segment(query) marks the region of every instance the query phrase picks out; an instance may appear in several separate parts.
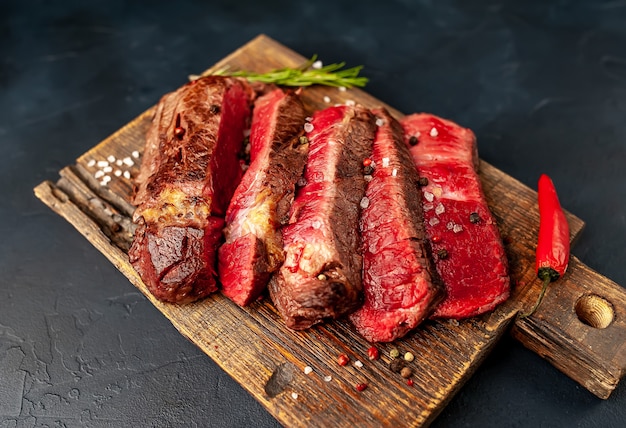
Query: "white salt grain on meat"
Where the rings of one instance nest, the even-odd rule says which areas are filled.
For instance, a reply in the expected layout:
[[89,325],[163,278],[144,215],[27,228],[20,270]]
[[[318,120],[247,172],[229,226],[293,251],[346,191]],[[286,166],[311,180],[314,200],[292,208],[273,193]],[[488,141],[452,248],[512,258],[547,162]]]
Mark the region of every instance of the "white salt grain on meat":
[[110,155],[107,157],[107,161],[110,163],[111,163],[115,162],[116,158],[114,157],[116,156]]
[[338,89],[343,92],[346,91],[346,87],[342,86],[341,85]]
[[116,161],[116,165],[118,166],[122,166],[123,165],[123,161],[121,159],[117,159]]
[[438,216],[439,215],[445,212],[445,208],[441,202],[436,206],[435,211],[435,212]]
[[395,167],[392,171],[392,174],[390,174],[394,177],[398,176],[397,175],[397,170]]
[[136,159],[139,158],[139,152],[136,150],[131,153],[132,157]]
[[104,176],[106,174],[101,170],[99,170],[95,172],[94,176],[97,180],[98,179]]
[[429,224],[432,226],[434,226],[440,223],[440,221],[437,217],[433,217],[429,220]]
[[331,101],[330,97],[328,96],[324,96],[323,99],[325,103],[330,103]]
[[384,125],[384,120],[380,118],[377,118],[376,123],[377,126],[380,127]]
[[364,209],[368,208],[369,204],[369,198],[365,197],[363,197],[360,202],[360,206],[363,210]]
[[131,175],[129,171],[124,171],[123,174],[124,178],[130,179],[131,177]]
[[314,127],[312,124],[307,122],[307,123],[304,124],[304,128],[305,132],[309,132],[313,131]]
[[96,165],[96,161],[93,159],[91,159],[87,164],[88,167],[92,167]]
[[425,193],[424,191],[424,197],[428,202],[432,202],[434,199],[434,195],[431,193],[426,191]]
[[358,361],[355,361],[354,366],[358,368],[362,368],[364,365],[360,360],[356,360]]
[[107,166],[107,167],[102,168],[103,172],[108,173],[112,172],[113,168],[111,166]]
[[326,382],[330,382],[332,380],[332,376],[330,375],[328,375],[324,377],[324,381]]
[[389,165],[389,161],[390,161],[388,157],[383,157],[382,160],[382,167],[388,167]]
[[128,166],[132,166],[134,165],[134,161],[129,157],[125,157],[123,160],[123,163]]
[[433,127],[430,132],[430,136],[433,137],[433,138],[438,136],[438,132],[436,128],[434,127]]
[[354,100],[346,100],[345,104],[348,106],[354,107],[356,104]]
[[296,398],[297,400],[299,396],[298,393],[294,392],[292,392],[291,397],[295,400]]
[[459,224],[455,224],[452,229],[454,233],[458,233],[462,231],[463,231],[463,226]]
[[101,168],[105,167],[109,165],[109,162],[107,161],[99,161],[95,164],[100,168]]
[[120,177],[122,175],[122,171],[118,169],[119,170],[115,170],[114,174],[116,177]]
[[312,367],[309,366],[305,366],[303,372],[304,370],[304,374],[308,375],[309,374],[313,372],[313,371]]

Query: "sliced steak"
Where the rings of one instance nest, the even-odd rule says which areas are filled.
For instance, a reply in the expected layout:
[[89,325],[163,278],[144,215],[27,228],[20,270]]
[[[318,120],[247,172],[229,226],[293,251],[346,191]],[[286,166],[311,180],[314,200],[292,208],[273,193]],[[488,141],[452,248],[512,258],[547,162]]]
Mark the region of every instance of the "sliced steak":
[[363,245],[363,277],[364,305],[351,315],[350,319],[362,336],[372,342],[389,342],[400,338],[413,329],[429,316],[434,308],[444,297],[444,290],[430,257],[428,243],[425,235],[421,202],[421,194],[417,186],[418,175],[410,154],[403,140],[403,131],[399,122],[390,116],[386,110],[374,111],[379,125],[374,142],[371,159],[374,166],[367,186],[360,223]]
[[266,287],[271,274],[278,269],[284,260],[283,244],[280,227],[288,222],[290,205],[294,200],[295,184],[302,174],[307,157],[308,144],[304,134],[305,111],[299,95],[277,89],[257,99],[255,103],[250,136],[251,150],[251,162],[227,210],[225,235],[226,241],[219,249],[219,273],[223,294],[238,304],[244,306],[256,299]]
[[231,197],[242,176],[238,155],[249,120],[252,91],[244,80],[212,76],[194,81],[163,97],[160,101],[148,133],[140,173],[135,181],[136,189],[133,202],[137,207],[133,217],[138,226],[129,254],[130,261],[152,294],[160,300],[179,303],[193,301],[216,290],[215,267],[217,247],[222,236],[223,217]]
[[360,107],[338,106],[316,112],[307,128],[313,127],[307,134],[309,141],[309,155],[304,177],[307,183],[297,192],[291,211],[289,224],[283,231],[285,262],[270,281],[269,289],[272,300],[290,328],[295,329],[305,329],[327,318],[340,317],[356,309],[361,303],[362,298],[360,240],[358,231],[359,205],[365,193],[362,161],[370,155],[375,131],[374,118],[369,111]]
[[478,315],[491,310],[508,298],[510,289],[507,259],[495,220],[490,211],[485,199],[477,171],[479,162],[475,137],[471,130],[463,128],[452,122],[427,114],[415,114],[405,117],[401,122],[405,132],[405,138],[420,176],[428,180],[428,184],[422,187],[424,217],[426,230],[432,246],[433,255],[438,272],[446,286],[447,297],[435,310],[433,317],[458,319]]

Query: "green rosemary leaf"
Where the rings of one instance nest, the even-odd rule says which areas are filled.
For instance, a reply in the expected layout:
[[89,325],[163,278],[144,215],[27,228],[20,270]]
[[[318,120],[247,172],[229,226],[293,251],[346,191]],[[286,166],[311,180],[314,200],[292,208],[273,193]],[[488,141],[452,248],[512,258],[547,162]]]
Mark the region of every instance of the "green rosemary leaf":
[[300,86],[323,85],[337,87],[363,87],[368,83],[368,78],[358,75],[363,67],[359,66],[345,69],[345,62],[329,64],[318,69],[311,68],[317,58],[316,54],[300,67],[296,68],[286,68],[278,69],[265,73],[257,73],[243,70],[239,71],[230,71],[226,69],[219,70],[213,74],[243,77],[251,81],[256,81],[266,83],[272,83],[284,86]]

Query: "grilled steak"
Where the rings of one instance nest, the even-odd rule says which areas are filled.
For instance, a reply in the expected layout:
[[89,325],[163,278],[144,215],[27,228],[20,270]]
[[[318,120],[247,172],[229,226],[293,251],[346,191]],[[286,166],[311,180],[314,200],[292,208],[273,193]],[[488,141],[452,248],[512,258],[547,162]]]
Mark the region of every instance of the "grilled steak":
[[373,145],[372,159],[374,168],[367,187],[360,222],[363,245],[363,275],[364,305],[351,315],[350,319],[362,336],[372,342],[390,342],[403,336],[426,319],[444,296],[443,286],[430,259],[429,248],[425,235],[421,202],[421,193],[417,187],[418,175],[410,154],[403,140],[402,126],[384,110],[375,111],[379,125]]
[[216,250],[222,236],[223,217],[231,197],[242,175],[238,157],[245,129],[249,121],[252,90],[243,80],[212,76],[191,82],[174,92],[165,95],[160,101],[147,136],[141,170],[135,182],[136,190],[133,202],[137,207],[133,217],[138,226],[129,255],[130,261],[152,294],[160,300],[179,303],[193,301],[216,290],[215,270]]
[[244,306],[256,299],[266,287],[272,272],[276,271],[284,261],[283,244],[279,227],[287,223],[290,207],[294,197],[295,183],[301,177],[307,156],[308,144],[303,136],[305,113],[301,100],[295,93],[277,89],[257,99],[255,104],[250,135],[251,151],[251,163],[233,197],[226,215],[225,243],[219,250],[219,273],[223,294],[238,304]]
[[309,141],[309,155],[304,177],[307,182],[297,193],[291,209],[289,225],[283,229],[285,261],[269,283],[270,297],[291,329],[305,329],[327,318],[336,318],[351,312],[361,304],[361,272],[362,262],[358,229],[359,205],[365,193],[365,182],[363,178],[362,161],[370,155],[375,131],[374,118],[369,111],[360,107],[337,106],[316,112],[310,124],[312,128],[307,134]]
[[507,260],[496,223],[485,200],[477,170],[479,161],[474,134],[469,129],[465,129],[449,121],[427,114],[414,114],[403,119],[402,123],[405,133],[405,140],[409,147],[420,176],[428,180],[428,184],[422,187],[425,227],[431,243],[436,267],[446,287],[447,297],[435,310],[433,317],[458,319],[477,315],[491,310],[508,298],[510,291]]

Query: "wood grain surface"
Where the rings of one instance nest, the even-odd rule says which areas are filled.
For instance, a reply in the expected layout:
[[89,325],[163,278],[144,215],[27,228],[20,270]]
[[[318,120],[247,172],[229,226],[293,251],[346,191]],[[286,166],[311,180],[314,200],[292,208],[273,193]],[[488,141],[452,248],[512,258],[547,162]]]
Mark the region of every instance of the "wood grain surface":
[[[370,346],[346,321],[331,322],[299,333],[287,329],[269,299],[259,301],[243,309],[217,293],[201,302],[185,305],[164,304],[153,298],[129,263],[126,253],[135,228],[129,219],[134,208],[129,203],[132,182],[122,173],[137,174],[140,159],[133,156],[134,151],[141,153],[153,112],[152,108],[80,157],[75,164],[60,170],[61,178],[55,183],[45,181],[35,188],[35,195],[68,221],[116,266],[172,323],[180,332],[200,348],[261,403],[284,426],[426,426],[432,421],[480,364],[502,335],[512,327],[514,336],[599,397],[606,398],[624,375],[626,355],[626,294],[623,288],[591,270],[573,257],[568,273],[550,288],[542,305],[532,317],[520,320],[517,313],[532,307],[541,286],[535,279],[534,256],[538,219],[535,191],[483,161],[480,167],[480,175],[486,196],[502,234],[510,262],[513,290],[511,298],[492,313],[462,321],[429,321],[402,340],[378,346],[382,357],[375,361],[368,360],[367,351]],[[264,72],[276,68],[301,65],[306,59],[262,34],[217,64],[206,73],[226,67]],[[368,107],[386,106],[396,117],[402,114],[361,90],[312,87],[303,90],[303,99],[309,111],[351,100]],[[389,368],[391,348],[414,354],[415,360],[406,364],[413,369],[413,385]],[[114,162],[110,182],[103,186],[95,176],[98,166],[90,163],[106,160],[110,156],[127,161],[120,166]],[[580,234],[585,223],[568,213],[572,242]],[[352,362],[343,368],[335,362],[340,353],[348,354]],[[365,382],[369,387],[360,393],[354,386]],[[304,367],[310,367],[312,372],[305,375]]]

